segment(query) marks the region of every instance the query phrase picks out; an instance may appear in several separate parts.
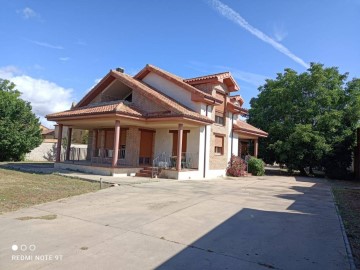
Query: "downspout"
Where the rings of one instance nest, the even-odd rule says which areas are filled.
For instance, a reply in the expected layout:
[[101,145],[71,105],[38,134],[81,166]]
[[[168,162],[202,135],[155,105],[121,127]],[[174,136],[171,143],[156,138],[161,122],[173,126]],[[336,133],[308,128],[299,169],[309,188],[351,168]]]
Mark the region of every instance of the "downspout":
[[[207,127],[205,124],[205,133],[204,137],[205,135],[204,148],[204,159],[203,172],[203,176],[205,179],[206,173],[206,153],[207,137]],[[208,103],[206,106],[206,118],[208,115]]]
[[231,124],[231,158],[230,156],[231,166],[232,164],[233,148],[233,121],[234,113],[232,113]]

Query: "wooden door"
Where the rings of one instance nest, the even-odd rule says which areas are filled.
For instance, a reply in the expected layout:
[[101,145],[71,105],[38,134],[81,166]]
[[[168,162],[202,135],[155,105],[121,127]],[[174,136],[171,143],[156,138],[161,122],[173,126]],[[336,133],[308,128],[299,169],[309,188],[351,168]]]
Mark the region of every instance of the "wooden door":
[[144,165],[150,165],[152,161],[153,143],[153,136],[154,132],[149,130],[141,130],[140,148],[139,159],[139,164]]

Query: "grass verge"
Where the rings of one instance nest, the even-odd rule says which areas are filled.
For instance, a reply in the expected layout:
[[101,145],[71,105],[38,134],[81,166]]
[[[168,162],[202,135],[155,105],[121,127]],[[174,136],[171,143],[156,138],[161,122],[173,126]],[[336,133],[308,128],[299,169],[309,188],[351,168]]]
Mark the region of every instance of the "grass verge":
[[354,257],[354,261],[357,268],[360,268],[360,189],[345,188],[339,187],[333,187],[333,192],[335,199],[337,206],[338,204],[339,211],[343,221],[346,232],[352,251]]
[[12,170],[0,169],[0,214],[26,207],[72,196],[99,190],[99,183],[83,181],[83,180],[69,178],[53,174],[38,174],[26,173]]

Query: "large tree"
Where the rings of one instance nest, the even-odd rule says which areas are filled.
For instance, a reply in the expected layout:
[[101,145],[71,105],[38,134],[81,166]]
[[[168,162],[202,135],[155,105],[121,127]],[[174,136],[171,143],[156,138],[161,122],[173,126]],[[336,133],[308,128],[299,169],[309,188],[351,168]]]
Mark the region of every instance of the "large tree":
[[32,111],[30,103],[25,101],[20,98],[20,92],[15,89],[15,84],[7,80],[0,79],[0,161],[17,161],[23,159],[25,154],[29,152],[34,148],[40,145],[42,141],[41,135],[40,124],[39,120]]
[[346,174],[347,168],[351,165],[353,148],[355,141],[355,131],[360,118],[360,79],[354,79],[347,82],[348,73],[342,74],[334,67],[326,68],[322,65],[312,63],[310,67],[306,72],[299,74],[295,70],[287,69],[282,73],[278,73],[276,79],[268,79],[264,85],[259,88],[259,96],[250,100],[251,108],[249,112],[249,123],[253,124],[269,133],[269,137],[261,142],[260,149],[266,162],[270,163],[276,162],[284,164],[291,170],[299,170],[304,174],[309,167],[311,173],[313,167],[324,167],[328,176],[337,178],[342,177]]

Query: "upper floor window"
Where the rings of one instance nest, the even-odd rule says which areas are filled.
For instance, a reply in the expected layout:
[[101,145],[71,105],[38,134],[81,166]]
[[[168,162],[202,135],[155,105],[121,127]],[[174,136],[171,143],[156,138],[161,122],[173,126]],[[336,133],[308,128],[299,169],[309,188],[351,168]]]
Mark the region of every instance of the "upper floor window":
[[224,114],[225,113],[221,112],[216,111],[215,114],[215,123],[222,125],[225,125],[225,119]]

